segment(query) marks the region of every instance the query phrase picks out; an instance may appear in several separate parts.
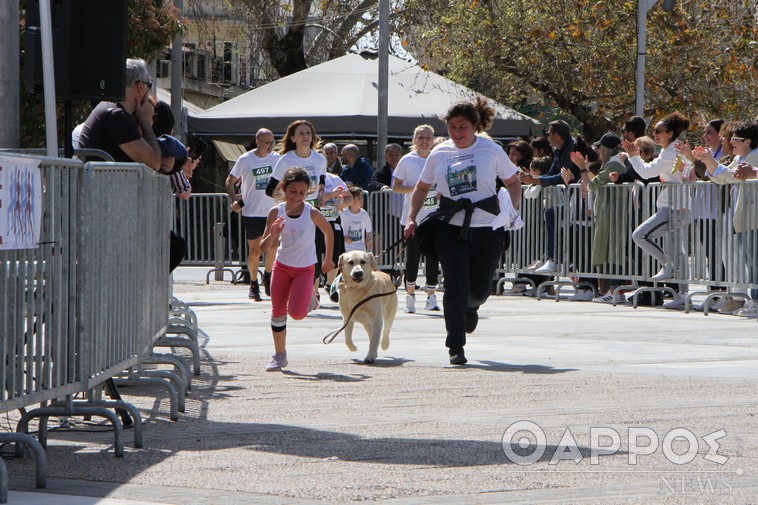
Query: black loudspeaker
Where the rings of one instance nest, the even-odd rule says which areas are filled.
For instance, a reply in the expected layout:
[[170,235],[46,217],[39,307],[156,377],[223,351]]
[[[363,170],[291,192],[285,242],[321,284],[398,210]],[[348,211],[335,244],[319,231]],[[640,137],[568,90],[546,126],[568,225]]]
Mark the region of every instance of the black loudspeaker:
[[[125,95],[125,67],[127,51],[127,0],[50,0],[55,74],[56,97],[69,99],[122,101]],[[25,80],[27,90],[31,92],[42,89],[43,83],[39,0],[27,0],[25,46]]]

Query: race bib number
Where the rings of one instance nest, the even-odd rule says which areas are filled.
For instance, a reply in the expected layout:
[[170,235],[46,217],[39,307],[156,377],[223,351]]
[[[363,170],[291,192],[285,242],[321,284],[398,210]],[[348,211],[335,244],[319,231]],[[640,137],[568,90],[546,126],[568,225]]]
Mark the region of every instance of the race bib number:
[[476,175],[477,173],[476,165],[469,164],[459,161],[448,166],[446,177],[450,193],[452,197],[471,192],[476,191],[477,187]]
[[423,203],[422,209],[436,209],[438,205],[438,201],[436,196],[432,196],[430,197],[426,197]]
[[333,221],[337,219],[338,215],[338,213],[336,207],[328,206],[326,206],[319,209],[324,216],[328,221]]
[[265,190],[269,182],[273,170],[273,166],[264,166],[262,167],[257,167],[252,169],[252,174],[255,178],[255,190]]

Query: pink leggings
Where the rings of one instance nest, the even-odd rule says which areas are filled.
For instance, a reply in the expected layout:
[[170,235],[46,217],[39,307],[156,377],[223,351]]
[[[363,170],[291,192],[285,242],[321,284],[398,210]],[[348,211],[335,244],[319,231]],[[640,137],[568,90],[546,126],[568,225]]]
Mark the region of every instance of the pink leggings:
[[272,323],[275,318],[285,317],[288,313],[294,320],[301,320],[307,315],[313,291],[314,265],[302,268],[291,267],[275,261],[272,269],[271,280]]

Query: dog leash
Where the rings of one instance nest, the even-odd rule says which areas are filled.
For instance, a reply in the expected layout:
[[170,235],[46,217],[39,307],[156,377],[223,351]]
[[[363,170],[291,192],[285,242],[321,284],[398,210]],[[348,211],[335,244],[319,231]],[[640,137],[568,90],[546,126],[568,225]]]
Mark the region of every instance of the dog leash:
[[392,295],[396,294],[397,289],[393,290],[395,291],[382,293],[377,293],[366,298],[362,300],[354,306],[344,323],[342,327],[335,331],[329,333],[324,337],[323,342],[326,346],[336,338],[336,336],[344,330],[357,309],[363,304],[375,298]]
[[[397,247],[397,246],[405,241],[405,239],[402,235],[400,238],[391,244],[386,248],[377,254],[376,257],[378,258]],[[402,252],[402,248],[401,250],[398,254],[398,257],[401,252]]]

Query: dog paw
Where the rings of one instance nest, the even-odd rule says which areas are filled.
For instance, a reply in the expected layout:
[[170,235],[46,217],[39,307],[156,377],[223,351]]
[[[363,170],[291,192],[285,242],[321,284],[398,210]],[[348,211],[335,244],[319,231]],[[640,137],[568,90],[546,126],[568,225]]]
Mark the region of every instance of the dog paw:
[[389,347],[389,338],[385,338],[387,339],[382,339],[381,344],[381,349],[386,351]]
[[352,342],[348,343],[346,341],[346,347],[352,352],[354,352],[358,350],[357,346],[355,346]]
[[372,358],[367,356],[364,360],[364,363],[367,364],[372,364],[375,362],[375,358]]

